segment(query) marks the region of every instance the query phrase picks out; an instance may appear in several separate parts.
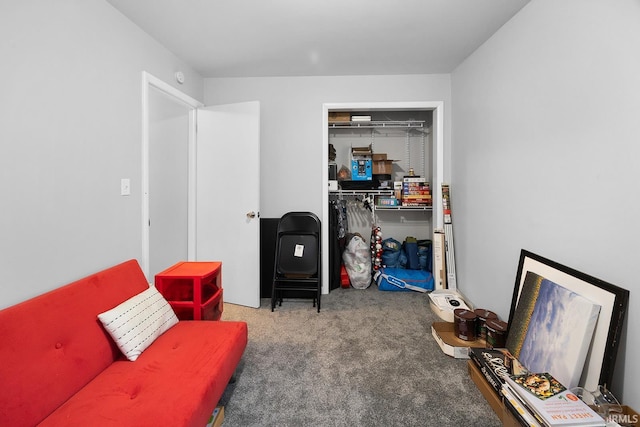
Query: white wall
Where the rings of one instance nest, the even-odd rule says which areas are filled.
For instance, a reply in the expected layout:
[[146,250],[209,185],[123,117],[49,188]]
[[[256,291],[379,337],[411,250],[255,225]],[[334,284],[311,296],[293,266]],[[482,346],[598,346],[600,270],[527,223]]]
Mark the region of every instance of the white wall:
[[[104,0],[25,0],[0,3],[0,217],[0,307],[8,306],[127,259],[141,257],[141,119],[142,103],[141,72],[145,70],[168,82],[172,82],[174,72],[180,69],[186,74],[186,83],[179,89],[195,98],[202,98],[203,79],[130,22]],[[126,197],[120,195],[120,178],[130,178],[132,194]]]
[[[450,75],[405,75],[401,76],[293,77],[245,78],[205,78],[204,100],[206,105],[213,105],[255,100],[261,101],[261,216],[265,218],[277,218],[288,211],[305,210],[316,212],[320,217],[322,210],[322,147],[322,109],[323,103],[388,102],[445,101],[445,145],[448,145],[450,116]],[[237,180],[242,181],[241,159],[237,159],[239,165]]]
[[626,320],[627,327],[619,355],[613,390],[627,404],[638,409],[640,405],[640,366],[635,358],[640,348],[640,305],[636,294],[640,291],[637,246],[640,241],[640,198],[637,186],[640,181],[640,119],[640,3],[635,0],[602,1],[598,0],[534,0],[452,73],[453,120],[452,153],[452,203],[456,236],[456,257],[460,289],[478,306],[495,310],[503,319],[508,317],[520,249],[526,249],[631,291],[631,300]]

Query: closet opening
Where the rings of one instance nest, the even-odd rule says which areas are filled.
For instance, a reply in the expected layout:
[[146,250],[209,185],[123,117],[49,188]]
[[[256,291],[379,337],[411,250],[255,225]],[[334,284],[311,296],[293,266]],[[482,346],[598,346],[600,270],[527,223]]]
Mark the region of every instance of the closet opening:
[[[400,242],[410,236],[420,240],[432,240],[434,228],[442,228],[441,187],[443,179],[443,102],[412,102],[408,103],[373,103],[325,104],[323,110],[323,154],[324,160],[323,219],[323,294],[340,286],[340,267],[345,235],[357,233],[370,246],[373,227],[379,227],[383,239],[392,238]],[[376,256],[372,255],[372,264],[376,264]],[[406,191],[409,185],[413,191]]]

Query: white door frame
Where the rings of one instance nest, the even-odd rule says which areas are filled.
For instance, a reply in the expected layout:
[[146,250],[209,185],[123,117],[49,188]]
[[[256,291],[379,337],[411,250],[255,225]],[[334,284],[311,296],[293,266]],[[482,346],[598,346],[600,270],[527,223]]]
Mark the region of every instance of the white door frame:
[[325,223],[322,229],[322,294],[329,294],[329,235],[328,231],[329,213],[328,168],[328,152],[329,138],[328,111],[383,111],[398,110],[402,111],[411,110],[424,110],[433,111],[434,142],[432,156],[432,166],[435,173],[432,185],[433,199],[433,216],[432,225],[434,229],[443,228],[443,214],[441,204],[442,199],[441,188],[444,178],[444,101],[434,101],[430,102],[406,102],[324,103],[322,114],[323,143],[322,150],[323,166],[322,171],[322,217]]
[[153,282],[153,277],[150,277],[150,255],[149,216],[150,212],[149,204],[149,93],[151,89],[157,90],[183,104],[189,109],[188,166],[189,173],[188,180],[188,234],[187,238],[188,246],[188,260],[194,260],[196,256],[195,251],[196,224],[195,220],[196,168],[196,117],[195,110],[205,105],[143,70],[142,75],[142,193],[142,246],[141,267],[149,282]]

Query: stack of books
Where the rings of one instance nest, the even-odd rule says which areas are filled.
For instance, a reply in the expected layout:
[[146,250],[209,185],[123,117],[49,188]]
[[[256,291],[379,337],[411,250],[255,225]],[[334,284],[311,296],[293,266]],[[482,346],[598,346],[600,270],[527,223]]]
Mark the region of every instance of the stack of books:
[[403,182],[402,193],[401,198],[402,206],[432,206],[432,198],[429,181],[428,183],[424,177],[404,177]]
[[522,425],[534,427],[602,427],[606,425],[605,420],[549,373],[531,373],[506,349],[493,349],[469,348],[469,356],[479,369],[497,394],[503,397],[504,405],[519,421]]
[[531,373],[523,375],[505,377],[505,382],[502,386],[502,393],[505,399],[505,404],[525,425],[532,426],[552,427],[556,426],[587,427],[605,427],[605,420],[600,416],[549,373]]
[[498,395],[502,397],[502,385],[505,381],[504,377],[510,375],[522,375],[529,372],[506,348],[469,348],[469,357],[479,369],[487,381]]

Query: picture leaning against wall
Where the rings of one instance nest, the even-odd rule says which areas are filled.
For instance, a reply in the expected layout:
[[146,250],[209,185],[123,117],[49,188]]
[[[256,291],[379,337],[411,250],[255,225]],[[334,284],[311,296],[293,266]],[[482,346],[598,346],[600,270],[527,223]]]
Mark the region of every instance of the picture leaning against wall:
[[601,307],[578,294],[532,272],[527,272],[519,302],[515,312],[507,342],[507,347],[527,369],[533,372],[551,372],[565,387],[574,387],[578,385]]
[[[527,369],[538,372],[548,371],[561,380],[566,387],[577,385],[593,390],[599,385],[611,386],[625,316],[629,299],[629,291],[526,250],[522,249],[520,255],[509,317],[506,347]],[[580,344],[574,344],[575,340],[582,340]],[[528,366],[524,359],[533,366]],[[554,356],[559,359],[551,361]]]

